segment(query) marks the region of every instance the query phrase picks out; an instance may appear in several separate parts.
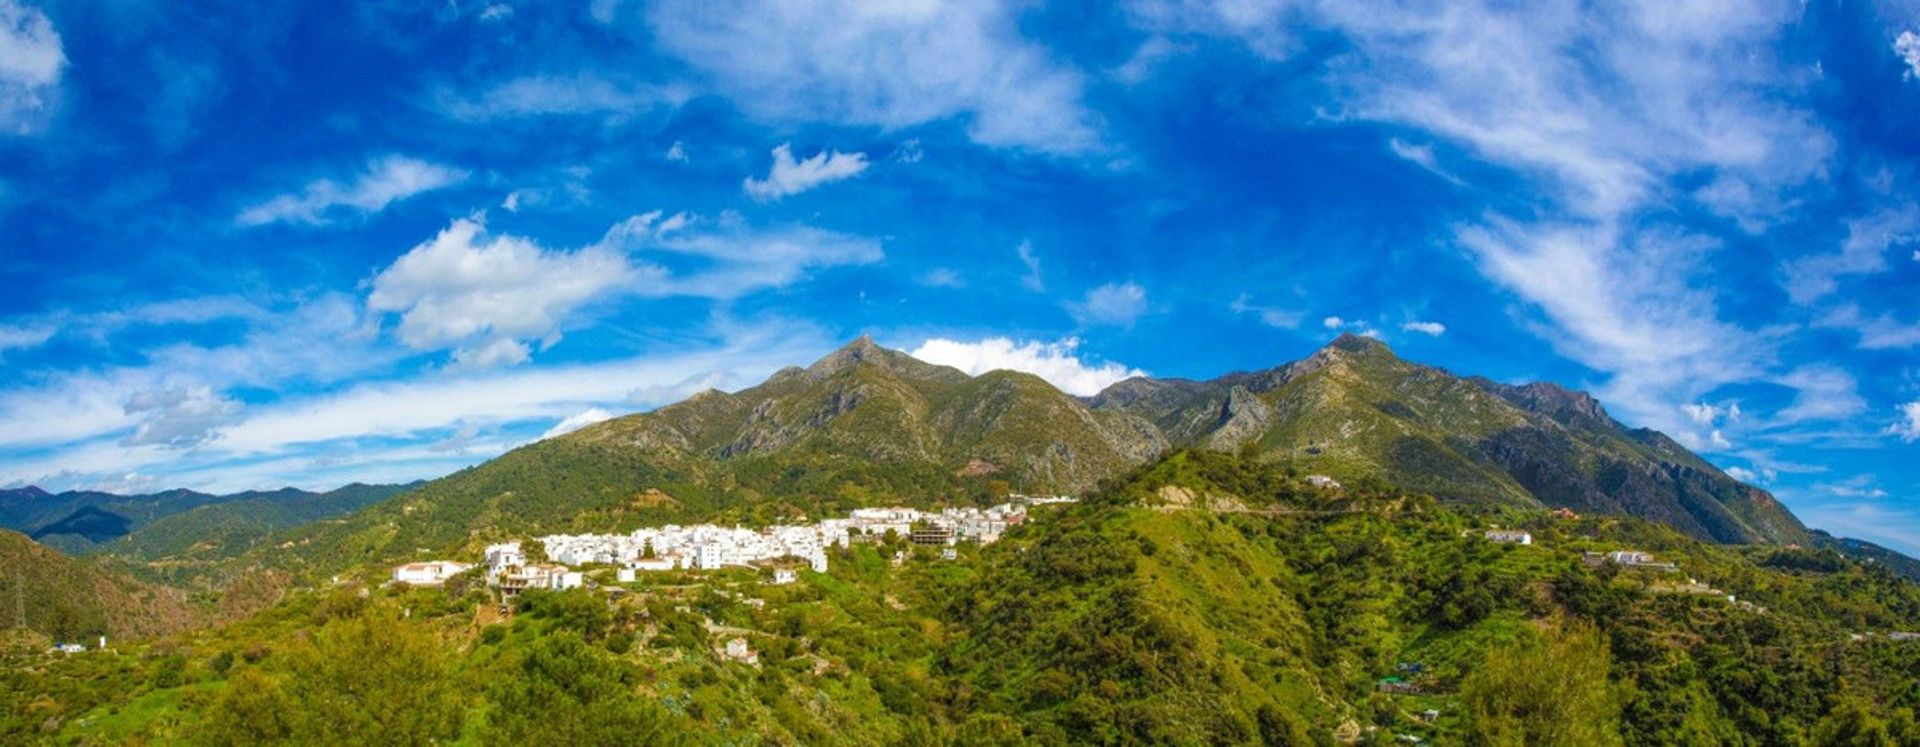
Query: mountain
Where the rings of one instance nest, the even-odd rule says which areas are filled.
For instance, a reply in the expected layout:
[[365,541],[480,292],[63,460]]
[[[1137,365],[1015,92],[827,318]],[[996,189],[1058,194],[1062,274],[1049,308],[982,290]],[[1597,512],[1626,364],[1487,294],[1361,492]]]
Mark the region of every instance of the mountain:
[[[469,573],[440,588],[342,582],[282,597],[266,610],[211,631],[127,646],[120,656],[0,656],[0,743],[403,743],[1048,744],[1916,744],[1920,644],[1889,632],[1920,630],[1920,585],[1829,550],[1703,543],[1661,523],[1620,516],[1561,517],[1540,509],[1511,509],[1497,519],[1532,534],[1528,546],[1488,540],[1488,516],[1431,497],[1363,483],[1331,491],[1259,453],[1180,450],[1111,477],[1077,503],[1036,507],[995,544],[956,546],[953,558],[897,537],[830,549],[831,569],[778,585],[752,570],[649,574],[622,584],[609,568],[586,568],[586,588],[521,594],[506,614]],[[1647,550],[1679,571],[1583,562],[1583,556],[1624,548]],[[751,651],[751,664],[725,653],[739,645]],[[413,506],[432,486],[393,502]]]
[[165,557],[174,563],[228,558],[271,538],[274,533],[313,522],[341,516],[419,486],[418,482],[405,485],[370,485],[355,483],[324,493],[309,493],[291,489],[204,505],[160,518],[131,532],[125,532],[96,551],[139,563]]
[[[217,495],[179,489],[150,494],[121,495],[94,491],[70,491],[52,495],[32,485],[24,488],[0,490],[0,526],[27,534],[37,541],[73,555],[96,551],[105,544],[162,519],[205,506],[241,503],[249,507],[221,515],[238,516],[269,509],[265,523],[284,526],[286,520],[318,511],[317,519],[351,510],[398,491],[400,486],[351,486],[324,495],[291,488]],[[296,506],[313,500],[313,510]],[[324,507],[344,505],[344,510],[330,510]],[[352,500],[371,496],[371,500]]]
[[858,339],[807,367],[782,369],[762,384],[732,394],[710,390],[656,411],[621,417],[528,445],[345,518],[286,535],[283,548],[261,548],[243,562],[327,575],[355,565],[473,549],[491,539],[560,531],[593,531],[691,519],[759,523],[883,503],[930,505],[977,502],[1008,491],[1078,493],[1176,447],[1253,452],[1263,459],[1357,483],[1371,480],[1465,505],[1499,510],[1563,507],[1657,519],[1697,538],[1726,543],[1805,543],[1812,537],[1786,509],[1761,490],[1741,484],[1659,433],[1621,426],[1593,398],[1546,384],[1507,386],[1401,360],[1377,340],[1348,335],[1302,360],[1265,371],[1230,374],[1210,381],[1129,379],[1087,399],[1067,395],[1035,376],[1003,370],[972,376]]
[[1135,379],[1113,385],[1090,400],[1096,410],[1130,413],[1153,421],[1175,445],[1231,450],[1251,444],[1264,454],[1345,480],[1372,478],[1460,502],[1555,507],[1639,516],[1668,523],[1695,537],[1725,543],[1805,543],[1812,539],[1805,527],[1767,492],[1742,484],[1658,432],[1622,426],[1593,397],[1544,382],[1512,387],[1482,378],[1462,379],[1441,369],[1400,360],[1383,342],[1346,334],[1306,359],[1263,372],[1234,374],[1207,382]]
[[91,640],[102,633],[114,638],[162,635],[191,627],[199,618],[180,591],[139,581],[104,561],[71,558],[15,532],[0,529],[0,627],[24,627],[59,640]]

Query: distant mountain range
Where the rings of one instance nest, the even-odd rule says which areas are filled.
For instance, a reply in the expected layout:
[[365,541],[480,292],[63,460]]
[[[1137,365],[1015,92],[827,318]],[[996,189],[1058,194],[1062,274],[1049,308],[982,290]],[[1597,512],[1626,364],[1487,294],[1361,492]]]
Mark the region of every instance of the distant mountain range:
[[1352,483],[1368,481],[1428,493],[1453,504],[1490,510],[1559,507],[1656,519],[1699,539],[1723,543],[1815,544],[1819,540],[1767,492],[1739,482],[1658,432],[1621,425],[1590,396],[1549,384],[1504,385],[1402,360],[1376,339],[1348,335],[1296,363],[1204,381],[1134,377],[1091,397],[1074,397],[1030,374],[997,370],[976,377],[859,339],[804,368],[784,368],[760,385],[734,393],[708,391],[655,411],[621,417],[526,446],[340,519],[290,532],[290,549],[264,548],[246,561],[297,572],[330,573],[359,564],[466,550],[493,539],[551,531],[598,530],[685,519],[766,522],[884,502],[935,504],[971,500],[1005,492],[1081,492],[1179,447],[1231,451]]
[[245,535],[252,531],[269,531],[350,512],[417,485],[371,485],[354,484],[321,494],[292,488],[216,495],[181,489],[150,494],[122,495],[93,491],[70,491],[52,495],[36,487],[0,490],[0,526],[23,533],[38,542],[74,555],[94,551],[106,544],[153,526],[149,539],[123,542],[141,556],[184,549],[171,546],[163,537],[193,537],[203,540],[219,532],[218,527],[228,527],[227,535]]

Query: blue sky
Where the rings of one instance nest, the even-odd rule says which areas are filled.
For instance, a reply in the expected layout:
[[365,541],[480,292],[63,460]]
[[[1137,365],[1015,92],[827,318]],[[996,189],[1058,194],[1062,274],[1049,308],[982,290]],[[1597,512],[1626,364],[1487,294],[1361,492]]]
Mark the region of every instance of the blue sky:
[[900,2],[262,3],[208,11],[175,4],[0,0],[0,365],[0,484],[102,489],[308,487],[438,476],[550,433],[672,401],[705,387],[741,388],[859,335],[974,370],[1021,367],[1083,394],[1134,372],[1201,378],[1298,359],[1343,331],[1375,333],[1411,359],[1508,381],[1545,379],[1591,390],[1625,423],[1661,428],[1737,476],[1772,490],[1812,525],[1920,552],[1920,303],[1920,32],[1920,5],[1911,2],[1481,3],[1141,0],[1119,3]]

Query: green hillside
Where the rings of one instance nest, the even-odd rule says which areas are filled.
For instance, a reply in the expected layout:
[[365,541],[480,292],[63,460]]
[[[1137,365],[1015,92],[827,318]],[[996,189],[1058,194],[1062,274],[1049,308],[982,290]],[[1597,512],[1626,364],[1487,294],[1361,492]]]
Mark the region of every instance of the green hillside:
[[[834,554],[831,572],[772,587],[755,571],[666,574],[611,588],[528,595],[505,618],[470,578],[436,589],[342,587],[300,594],[234,625],[177,636],[144,652],[50,658],[35,654],[0,667],[0,739],[96,742],[256,743],[261,741],[526,743],[1163,744],[1392,744],[1403,736],[1440,744],[1900,744],[1914,741],[1920,645],[1883,634],[1920,628],[1920,588],[1882,568],[1827,551],[1708,545],[1662,525],[1622,516],[1564,519],[1518,507],[1499,517],[1469,517],[1428,496],[1381,488],[1318,490],[1289,465],[1220,453],[1182,451],[1109,482],[1081,504],[1047,509],[994,545],[962,548],[957,561],[902,546],[857,546]],[[1679,565],[1676,572],[1583,564],[1582,552],[1640,548]],[[1489,520],[1530,529],[1532,546],[1496,544],[1480,537]],[[726,661],[719,649],[738,636],[758,654],[757,664]]]
[[113,638],[162,635],[185,629],[200,619],[181,592],[136,580],[108,562],[71,558],[11,531],[0,530],[0,627],[30,630],[56,640],[90,640],[104,633]]

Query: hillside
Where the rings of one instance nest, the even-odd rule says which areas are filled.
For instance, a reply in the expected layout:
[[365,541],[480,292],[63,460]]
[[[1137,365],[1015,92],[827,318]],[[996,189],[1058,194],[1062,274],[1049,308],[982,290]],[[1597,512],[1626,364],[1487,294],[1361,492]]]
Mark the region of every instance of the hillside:
[[171,565],[213,562],[230,558],[270,540],[275,533],[325,519],[342,516],[418,486],[422,483],[403,485],[367,485],[355,483],[322,494],[291,490],[207,504],[160,518],[97,548],[93,551],[138,563],[167,559]]
[[1371,478],[1454,501],[1487,505],[1547,506],[1632,515],[1664,522],[1698,538],[1725,543],[1807,543],[1812,537],[1791,513],[1764,491],[1740,483],[1661,434],[1618,424],[1592,397],[1547,383],[1513,387],[1481,379],[1461,379],[1440,369],[1400,360],[1383,342],[1347,334],[1306,359],[1264,372],[1230,375],[1206,382],[1136,379],[1117,383],[1090,400],[1096,410],[1132,413],[1154,422],[1176,445],[1231,450],[1251,445],[1265,455],[1348,481]]
[[[628,742],[920,744],[1392,744],[1403,735],[1441,744],[1831,744],[1865,733],[1893,745],[1920,737],[1913,723],[1920,645],[1880,634],[1920,628],[1920,588],[1878,567],[1824,551],[1705,544],[1657,523],[1610,516],[1563,520],[1536,509],[1513,509],[1501,521],[1533,532],[1528,547],[1486,541],[1485,522],[1428,497],[1384,488],[1321,490],[1274,463],[1221,453],[1181,451],[1109,481],[1078,505],[1048,508],[992,546],[961,546],[957,560],[894,543],[834,550],[831,572],[775,587],[760,572],[669,573],[620,585],[600,571],[601,588],[524,596],[508,618],[469,581],[434,589],[343,588],[295,596],[239,624],[169,640],[157,655],[38,660],[36,666],[0,668],[0,738],[47,730],[55,741],[358,742],[377,734],[419,743]],[[1582,552],[1647,549],[1680,571],[1585,565]],[[721,655],[729,639],[744,640],[758,656],[750,665]],[[50,706],[33,695],[54,688],[63,694]]]
[[68,557],[15,532],[0,529],[0,623],[7,627],[23,627],[58,640],[88,640],[105,633],[114,639],[169,634],[189,627],[199,619],[180,591],[141,582],[106,563]]
[[1131,379],[1085,400],[1066,395],[1035,376],[1001,370],[973,377],[859,339],[806,368],[785,368],[757,386],[730,394],[711,390],[657,411],[621,417],[526,446],[340,520],[322,522],[245,555],[239,565],[318,576],[361,564],[471,551],[490,540],[552,531],[606,529],[691,519],[762,522],[886,503],[930,505],[979,502],[998,491],[1075,492],[1148,461],[1171,447],[1251,450],[1263,459],[1357,483],[1370,480],[1482,509],[1555,507],[1653,518],[1700,539],[1729,543],[1811,543],[1807,530],[1766,492],[1739,483],[1658,433],[1622,427],[1590,397],[1546,384],[1510,387],[1403,361],[1375,339],[1346,335],[1306,359],[1263,372],[1231,374],[1212,381]]

